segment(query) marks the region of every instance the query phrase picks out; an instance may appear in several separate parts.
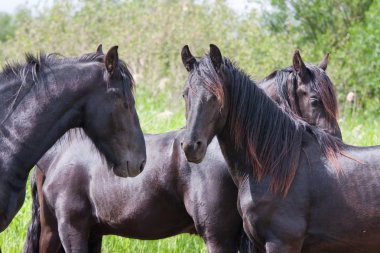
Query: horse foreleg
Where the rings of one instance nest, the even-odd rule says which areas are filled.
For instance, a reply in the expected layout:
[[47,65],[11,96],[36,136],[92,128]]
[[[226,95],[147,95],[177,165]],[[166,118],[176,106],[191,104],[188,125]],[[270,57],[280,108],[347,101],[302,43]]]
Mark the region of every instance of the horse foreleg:
[[59,236],[64,249],[66,253],[87,253],[89,249],[88,247],[89,237],[89,230],[90,230],[88,209],[84,206],[80,206],[80,208],[73,206],[78,208],[76,209],[72,209],[68,208],[64,209],[60,209],[56,208],[56,213],[57,217],[58,225]]
[[102,237],[99,238],[94,240],[90,240],[89,245],[89,253],[101,253],[102,241]]
[[206,241],[206,245],[207,247],[208,253],[236,253],[237,251],[237,245],[232,241],[218,242]]
[[50,210],[42,193],[42,182],[37,184],[37,187],[39,187],[39,193],[40,211],[40,221],[41,227],[39,241],[39,253],[49,253],[60,252],[60,248],[62,250],[60,239],[59,237],[57,224],[56,219],[54,215]]
[[71,224],[68,222],[61,222],[63,223],[59,223],[59,236],[60,236],[63,247],[66,253],[87,253],[89,249],[88,248],[88,235],[87,231],[79,224]]
[[302,241],[298,241],[300,242],[287,243],[279,242],[266,242],[265,246],[266,250],[266,253],[300,253],[301,251],[302,245]]
[[59,252],[60,247],[61,249],[61,244],[58,233],[47,229],[46,228],[43,230],[41,230],[40,247],[39,252],[42,253],[50,253]]

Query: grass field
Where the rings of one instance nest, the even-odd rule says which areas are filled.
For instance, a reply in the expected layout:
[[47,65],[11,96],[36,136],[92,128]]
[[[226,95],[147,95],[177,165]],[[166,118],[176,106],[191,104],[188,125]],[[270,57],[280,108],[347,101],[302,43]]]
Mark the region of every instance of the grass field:
[[[180,92],[168,95],[164,93],[149,94],[143,91],[136,93],[136,103],[142,127],[145,133],[158,133],[177,129],[185,125],[183,107],[182,103],[172,102],[181,99]],[[166,239],[151,241],[132,240],[113,236],[107,236],[103,241],[103,252],[165,252],[181,253],[184,252],[207,252],[202,240],[198,236],[180,235]],[[380,135],[377,131],[380,125],[380,119],[359,117],[348,117],[340,119],[340,124],[345,142],[349,144],[360,145],[372,145],[380,143]],[[28,191],[25,202],[21,210],[6,231],[0,235],[0,246],[4,253],[16,253],[21,252],[26,232],[26,228],[30,218],[31,212],[31,198],[28,185]],[[167,108],[177,108],[175,110]]]

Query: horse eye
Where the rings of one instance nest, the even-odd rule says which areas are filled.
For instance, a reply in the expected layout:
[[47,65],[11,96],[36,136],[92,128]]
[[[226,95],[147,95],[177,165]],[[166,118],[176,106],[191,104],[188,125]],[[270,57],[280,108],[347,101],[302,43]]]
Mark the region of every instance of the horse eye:
[[207,96],[207,101],[216,101],[217,99],[217,97],[213,95],[208,97]]
[[319,99],[316,97],[310,97],[310,103],[313,105],[317,105],[319,103]]

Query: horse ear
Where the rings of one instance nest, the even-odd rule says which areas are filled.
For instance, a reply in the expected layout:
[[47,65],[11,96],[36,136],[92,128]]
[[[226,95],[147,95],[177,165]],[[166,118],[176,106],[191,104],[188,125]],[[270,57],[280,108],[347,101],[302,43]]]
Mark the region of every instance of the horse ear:
[[190,51],[188,45],[186,45],[182,48],[181,55],[182,61],[187,71],[190,72],[193,68],[196,61],[195,56],[194,58]]
[[307,73],[307,69],[306,66],[303,61],[299,52],[299,50],[296,50],[293,57],[293,67],[297,74],[301,77],[302,77]]
[[219,49],[216,45],[212,44],[210,44],[210,57],[214,67],[217,71],[219,70],[223,60],[222,57],[222,55]]
[[118,46],[113,46],[107,53],[105,57],[105,62],[106,68],[108,72],[111,76],[113,75],[116,68],[118,64],[119,59],[118,56]]
[[96,53],[101,54],[105,54],[103,53],[102,44],[98,44],[100,45],[97,47]]
[[319,67],[325,71],[327,69],[329,57],[329,53],[327,53],[322,60],[319,65]]

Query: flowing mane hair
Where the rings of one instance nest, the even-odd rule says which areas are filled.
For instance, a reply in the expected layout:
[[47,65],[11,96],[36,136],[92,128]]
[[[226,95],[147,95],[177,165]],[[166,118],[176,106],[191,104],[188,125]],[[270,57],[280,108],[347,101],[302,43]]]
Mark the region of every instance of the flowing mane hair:
[[[246,165],[252,167],[254,177],[259,181],[265,176],[270,176],[270,189],[274,192],[282,192],[285,196],[290,188],[297,170],[302,146],[303,135],[308,131],[316,139],[323,155],[335,165],[337,161],[336,154],[342,147],[342,142],[336,138],[315,127],[309,125],[292,114],[288,114],[273,101],[252,81],[250,77],[233,64],[229,59],[224,58],[223,63],[217,72],[213,66],[209,54],[197,61],[189,81],[190,85],[195,82],[191,79],[196,78],[208,90],[217,96],[228,100],[228,113],[226,126],[233,140],[236,149],[245,150],[246,160]],[[220,107],[225,106],[224,100],[220,99]],[[224,91],[228,91],[227,98]],[[337,170],[340,166],[335,166]]]
[[[312,64],[306,64],[306,67],[309,72],[311,79],[309,85],[311,85],[311,89],[318,94],[318,98],[319,98],[322,104],[323,109],[326,113],[326,118],[329,125],[336,125],[333,123],[337,122],[338,116],[338,105],[336,95],[334,89],[333,84],[329,77],[324,70],[317,66]],[[262,81],[263,82],[267,81],[274,78],[276,86],[277,93],[281,102],[284,106],[284,109],[290,114],[294,113],[299,117],[301,117],[301,113],[296,103],[296,95],[297,83],[296,72],[292,66],[283,69],[277,70],[273,72]],[[289,78],[291,75],[291,87],[288,87],[287,83]]]
[[[7,119],[22,100],[34,87],[39,88],[44,88],[45,92],[48,91],[47,78],[50,73],[54,76],[54,83],[56,84],[57,80],[54,75],[52,68],[59,65],[70,64],[93,62],[104,62],[104,54],[99,52],[85,54],[79,57],[65,57],[56,53],[47,54],[41,53],[35,56],[29,53],[25,53],[25,63],[21,64],[17,62],[13,63],[6,63],[3,68],[3,70],[0,74],[0,125]],[[125,62],[120,59],[118,65],[123,81],[123,92],[126,98],[127,103],[133,102],[133,91],[135,86],[133,77]],[[107,75],[105,75],[105,82],[109,82]]]

